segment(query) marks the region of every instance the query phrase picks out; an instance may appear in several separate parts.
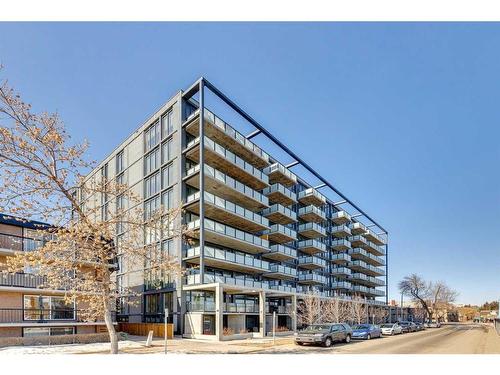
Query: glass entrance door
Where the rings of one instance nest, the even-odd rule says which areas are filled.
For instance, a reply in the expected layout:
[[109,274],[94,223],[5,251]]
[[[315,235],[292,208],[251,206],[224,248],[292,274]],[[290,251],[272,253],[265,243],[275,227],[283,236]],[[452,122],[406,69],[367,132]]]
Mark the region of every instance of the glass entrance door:
[[203,334],[208,335],[215,335],[215,316],[213,315],[203,315]]

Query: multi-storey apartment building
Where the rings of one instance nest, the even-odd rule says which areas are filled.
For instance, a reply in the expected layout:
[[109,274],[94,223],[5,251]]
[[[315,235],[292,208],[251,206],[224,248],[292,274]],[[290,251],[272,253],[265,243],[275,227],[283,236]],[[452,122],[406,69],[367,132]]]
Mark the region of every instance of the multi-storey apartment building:
[[41,236],[39,230],[49,226],[41,222],[21,220],[8,215],[0,214],[0,337],[26,337],[54,335],[83,334],[105,331],[104,322],[87,322],[80,318],[77,304],[69,304],[63,299],[64,290],[41,289],[44,283],[44,277],[37,274],[36,270],[26,268],[23,273],[8,273],[6,263],[8,257],[14,256],[16,252],[27,252],[37,250],[48,238],[49,234]]
[[[313,291],[322,297],[348,299],[359,296],[371,305],[385,305],[377,297],[384,297],[387,277],[387,232],[210,83],[202,78],[185,91],[179,91],[110,154],[88,177],[104,176],[117,179],[142,196],[146,216],[161,205],[171,209],[182,205],[185,210],[183,220],[193,237],[189,244],[181,239],[159,238],[156,243],[166,252],[178,258],[186,272],[182,280],[154,280],[145,269],[141,275],[118,271],[118,285],[125,285],[143,293],[139,304],[129,305],[124,300],[119,303],[119,319],[132,322],[162,322],[166,306],[177,331],[187,337],[222,339],[223,334],[249,332],[260,337],[270,331],[273,312],[277,315],[277,326],[284,330],[295,330],[297,322],[297,300],[306,293]],[[204,106],[206,87],[255,128],[247,137]],[[259,135],[271,140],[277,148],[286,153],[292,160],[285,164],[264,151],[253,139]],[[313,174],[320,183],[315,187],[293,171],[294,166],[301,166]],[[120,236],[125,234],[118,231],[116,241],[119,250]]]

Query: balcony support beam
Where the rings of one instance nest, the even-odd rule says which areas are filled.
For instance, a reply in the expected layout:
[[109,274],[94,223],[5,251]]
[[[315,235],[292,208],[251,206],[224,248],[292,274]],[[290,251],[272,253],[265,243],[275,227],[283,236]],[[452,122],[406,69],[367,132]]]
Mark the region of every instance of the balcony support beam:
[[215,329],[216,337],[217,341],[223,341],[223,313],[224,309],[223,296],[223,288],[221,284],[217,284],[215,288]]
[[246,138],[250,140],[251,139],[260,134],[261,132],[262,131],[258,130],[258,129],[254,131],[247,135]]
[[323,184],[318,185],[313,188],[317,190],[322,188],[326,186],[327,185],[323,183]]
[[200,113],[199,118],[199,137],[200,141],[199,160],[200,171],[199,176],[199,188],[200,192],[199,205],[200,232],[199,236],[200,256],[200,262],[199,266],[200,276],[200,282],[204,283],[205,260],[204,259],[205,232],[204,228],[205,220],[205,203],[204,205],[205,197],[205,175],[204,142],[205,138],[204,125],[204,80],[200,78],[199,85],[199,109]]
[[297,330],[297,296],[298,295],[294,294],[292,296],[292,309],[291,313],[292,325],[292,329],[295,333]]
[[266,295],[265,291],[261,290],[260,292],[259,290],[259,337],[260,337],[264,338],[266,334]]
[[299,162],[297,161],[295,161],[290,163],[284,166],[287,168],[290,168],[294,166],[299,164]]

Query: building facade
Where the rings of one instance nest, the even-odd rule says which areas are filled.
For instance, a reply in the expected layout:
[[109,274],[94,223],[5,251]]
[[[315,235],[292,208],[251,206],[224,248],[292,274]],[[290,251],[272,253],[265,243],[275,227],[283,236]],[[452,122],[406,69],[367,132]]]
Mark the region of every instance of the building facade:
[[64,291],[58,290],[41,289],[45,279],[36,273],[36,270],[26,269],[21,273],[13,273],[7,272],[7,257],[13,256],[18,252],[25,252],[34,251],[46,241],[48,237],[40,237],[39,230],[48,224],[32,221],[24,221],[0,213],[0,337],[25,337],[96,333],[105,330],[103,322],[85,322],[80,318],[77,304],[68,304],[63,297]]
[[[361,299],[371,305],[385,305],[387,273],[387,232],[271,135],[235,104],[206,80],[202,78],[185,91],[179,91],[112,152],[87,178],[116,178],[142,197],[146,216],[162,205],[168,208],[184,207],[183,223],[187,225],[193,238],[189,243],[179,238],[145,238],[147,242],[155,242],[166,253],[177,257],[186,273],[182,280],[157,280],[144,269],[142,273],[130,272],[123,268],[118,271],[117,283],[142,293],[139,302],[131,305],[125,296],[118,304],[118,320],[132,322],[163,322],[165,308],[177,332],[187,337],[221,340],[226,336],[243,335],[264,336],[271,330],[273,314],[279,331],[294,331],[297,324],[297,303],[305,293],[313,292],[324,298]],[[258,129],[246,136],[203,105],[208,88],[226,103],[230,109]],[[285,152],[293,160],[286,165],[258,146],[257,137],[270,138],[281,152]],[[313,185],[294,172],[294,166],[301,166],[313,172],[321,183]],[[80,197],[82,204],[100,204],[108,208],[120,202],[106,202],[100,197]],[[119,251],[120,237],[126,234],[117,229],[116,242]]]

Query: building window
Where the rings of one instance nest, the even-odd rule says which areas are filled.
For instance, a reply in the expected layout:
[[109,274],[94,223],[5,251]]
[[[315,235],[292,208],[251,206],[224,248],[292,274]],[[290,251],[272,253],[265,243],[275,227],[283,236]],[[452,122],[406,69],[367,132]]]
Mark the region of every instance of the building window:
[[75,307],[74,303],[67,303],[63,297],[57,296],[47,296],[25,295],[24,298],[24,320],[75,320]]
[[146,152],[150,150],[156,146],[159,143],[160,139],[160,128],[158,120],[145,131],[145,148]]
[[160,167],[160,152],[158,148],[153,151],[145,156],[144,161],[144,172],[145,176],[146,176]]
[[168,191],[163,192],[161,197],[162,201],[161,203],[163,207],[164,210],[169,210],[173,208],[173,189],[166,190]]
[[162,164],[163,164],[171,160],[173,156],[173,153],[172,148],[173,142],[172,137],[162,144]]
[[164,138],[172,133],[174,129],[173,118],[173,111],[171,110],[162,116],[162,134],[163,138]]
[[161,188],[160,181],[160,175],[159,173],[155,173],[155,174],[149,177],[144,180],[144,191],[145,199],[146,199],[154,195],[159,192]]
[[153,213],[158,210],[160,201],[159,196],[157,196],[145,202],[144,215],[146,220],[150,219]]
[[173,163],[168,165],[162,169],[162,188],[165,189],[167,188],[174,183],[173,176]]
[[30,337],[51,336],[66,335],[70,335],[74,334],[74,327],[51,327],[53,328],[45,327],[32,327],[28,328],[23,328],[23,337]]
[[122,149],[116,156],[116,172],[117,174],[121,173],[124,169],[124,153]]

